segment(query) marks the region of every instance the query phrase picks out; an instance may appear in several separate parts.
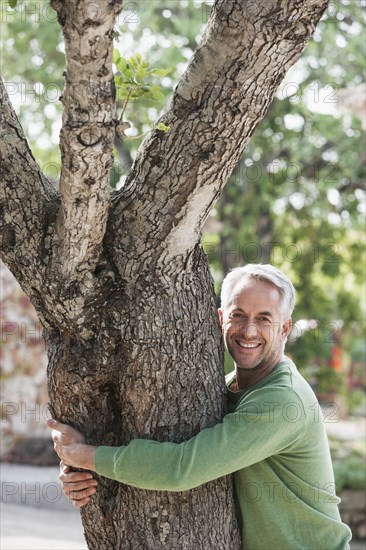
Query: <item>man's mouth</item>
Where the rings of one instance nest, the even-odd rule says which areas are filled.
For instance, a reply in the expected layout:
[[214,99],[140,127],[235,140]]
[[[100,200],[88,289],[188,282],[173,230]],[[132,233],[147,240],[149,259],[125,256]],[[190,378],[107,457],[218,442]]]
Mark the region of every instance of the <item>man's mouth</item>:
[[246,343],[238,341],[235,342],[242,348],[247,349],[253,349],[258,347],[262,344],[258,343]]

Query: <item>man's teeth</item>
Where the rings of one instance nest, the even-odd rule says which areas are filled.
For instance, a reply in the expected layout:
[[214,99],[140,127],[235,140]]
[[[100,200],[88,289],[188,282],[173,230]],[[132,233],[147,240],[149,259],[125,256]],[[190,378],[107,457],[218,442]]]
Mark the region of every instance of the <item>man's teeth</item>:
[[261,344],[257,343],[247,344],[245,343],[237,342],[240,347],[247,348],[255,348],[259,346]]

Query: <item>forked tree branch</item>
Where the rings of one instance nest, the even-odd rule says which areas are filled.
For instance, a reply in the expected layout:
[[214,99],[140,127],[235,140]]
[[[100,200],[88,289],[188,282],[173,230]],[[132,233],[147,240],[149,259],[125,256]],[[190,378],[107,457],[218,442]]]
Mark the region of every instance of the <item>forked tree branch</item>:
[[[287,70],[299,57],[330,0],[269,0],[259,3],[249,0],[217,0],[203,37],[161,120],[172,128],[167,134],[156,130],[144,141],[124,187],[115,197],[110,213],[106,245],[123,277],[131,280],[154,270],[174,273],[186,268],[192,251],[199,239],[202,225],[260,120],[264,116],[276,89]],[[32,269],[32,286],[25,291],[41,291],[46,272],[55,282],[52,286],[61,311],[74,318],[81,316],[87,292],[97,287],[93,272],[98,263],[110,205],[109,170],[111,164],[116,121],[112,67],[112,35],[116,17],[123,6],[117,1],[100,2],[52,0],[64,33],[67,61],[66,84],[63,96],[64,111],[61,138],[62,167],[61,176],[61,204],[57,216],[57,231],[53,231],[57,207],[57,195],[39,171],[8,100],[4,98],[3,138],[1,148],[4,160],[2,199],[2,222],[5,260],[21,283],[25,269]]]
[[81,281],[97,264],[105,231],[110,198],[109,171],[113,161],[112,156],[116,122],[115,109],[115,93],[112,69],[113,34],[116,18],[122,7],[122,3],[117,0],[94,2],[83,0],[77,2],[61,0],[52,0],[51,5],[57,12],[59,21],[64,35],[66,56],[65,87],[62,98],[64,109],[60,143],[62,160],[60,183],[61,205],[57,221],[58,249],[54,257],[54,270],[64,281],[73,282]]
[[[146,270],[162,269],[166,272],[180,270],[185,266],[190,253],[200,238],[200,232],[209,212],[258,124],[266,112],[276,90],[288,69],[300,56],[330,0],[267,0],[261,3],[250,0],[216,0],[202,40],[174,93],[171,102],[161,120],[172,128],[168,133],[156,131],[144,140],[125,185],[115,200],[115,206],[110,218],[109,237],[117,266],[131,277],[137,277]],[[128,241],[124,238],[128,227]]]
[[7,94],[3,83],[0,78],[0,101],[1,109],[0,140],[0,158],[1,162],[0,183],[0,216],[1,256],[28,295],[36,302],[41,295],[48,263],[48,252],[51,246],[50,238],[52,223],[55,219],[58,206],[58,194],[42,173],[32,154],[20,124]]

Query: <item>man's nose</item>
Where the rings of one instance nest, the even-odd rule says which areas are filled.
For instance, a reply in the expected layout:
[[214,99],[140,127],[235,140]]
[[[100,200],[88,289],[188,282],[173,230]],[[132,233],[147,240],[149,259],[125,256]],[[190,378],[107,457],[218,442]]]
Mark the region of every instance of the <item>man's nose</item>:
[[242,328],[243,336],[248,339],[252,339],[257,337],[258,333],[258,328],[255,322],[247,322]]

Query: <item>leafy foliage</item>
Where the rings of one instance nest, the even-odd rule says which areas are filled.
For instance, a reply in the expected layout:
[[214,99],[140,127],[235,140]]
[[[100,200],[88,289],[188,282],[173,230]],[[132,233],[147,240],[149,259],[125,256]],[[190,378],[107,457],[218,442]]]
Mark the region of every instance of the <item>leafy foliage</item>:
[[156,76],[163,77],[170,73],[172,69],[157,69],[151,68],[150,63],[142,61],[142,56],[138,53],[128,59],[123,58],[117,49],[114,49],[113,60],[117,70],[115,74],[115,82],[117,90],[117,98],[123,102],[137,101],[141,96],[158,101],[164,99],[164,94],[162,93],[159,85],[154,85],[150,83],[151,77]]
[[[122,133],[124,136],[124,129],[130,128],[130,123],[123,123],[123,117],[127,104],[132,101],[137,101],[142,97],[156,101],[160,101],[165,97],[160,86],[150,82],[153,76],[163,77],[170,73],[171,69],[159,69],[151,68],[150,63],[142,61],[142,55],[138,53],[128,59],[122,57],[116,48],[113,53],[113,61],[116,68],[116,72],[114,78],[117,91],[117,100],[121,101],[123,106],[121,115],[122,129]],[[155,129],[165,132],[167,132],[171,129],[163,123],[155,124]]]

